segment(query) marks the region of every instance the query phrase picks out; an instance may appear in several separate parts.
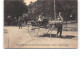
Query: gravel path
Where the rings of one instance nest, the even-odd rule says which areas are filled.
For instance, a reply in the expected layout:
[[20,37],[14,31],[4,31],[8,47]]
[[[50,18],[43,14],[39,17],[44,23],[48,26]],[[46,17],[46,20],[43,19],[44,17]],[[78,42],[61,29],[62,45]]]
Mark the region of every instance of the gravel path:
[[[77,31],[63,31],[63,37],[62,38],[58,37],[56,37],[56,31],[55,29],[52,33],[52,37],[50,39],[49,35],[50,36],[49,34],[41,35],[38,37],[32,37],[28,32],[28,27],[23,27],[22,29],[18,29],[18,27],[14,27],[10,26],[10,27],[5,26],[4,29],[4,48],[77,48],[78,46],[78,35]],[[44,34],[42,33],[47,30],[43,29],[40,29],[40,34]]]

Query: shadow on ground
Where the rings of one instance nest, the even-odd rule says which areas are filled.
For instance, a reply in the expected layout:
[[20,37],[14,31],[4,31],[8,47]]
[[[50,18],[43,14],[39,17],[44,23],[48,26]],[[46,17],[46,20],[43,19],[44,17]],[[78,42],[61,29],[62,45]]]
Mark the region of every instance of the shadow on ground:
[[[51,34],[51,38],[58,38],[67,39],[71,39],[76,37],[77,36],[68,35],[60,37],[57,37],[56,34]],[[50,37],[50,34],[43,34],[45,35],[41,35],[38,37]]]

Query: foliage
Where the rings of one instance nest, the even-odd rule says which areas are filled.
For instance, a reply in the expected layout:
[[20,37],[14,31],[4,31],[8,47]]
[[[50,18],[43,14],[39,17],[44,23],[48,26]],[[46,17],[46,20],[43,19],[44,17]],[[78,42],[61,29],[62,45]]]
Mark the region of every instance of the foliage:
[[23,15],[23,13],[28,12],[28,9],[26,5],[23,1],[4,1],[4,16],[6,20],[7,16],[9,16],[9,15],[14,18],[14,17],[18,17]]

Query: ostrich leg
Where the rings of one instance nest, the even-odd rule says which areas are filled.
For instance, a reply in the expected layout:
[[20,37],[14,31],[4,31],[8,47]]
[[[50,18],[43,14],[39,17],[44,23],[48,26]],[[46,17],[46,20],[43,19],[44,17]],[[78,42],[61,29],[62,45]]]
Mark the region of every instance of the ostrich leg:
[[51,28],[50,31],[51,29],[50,35],[50,39],[52,37],[51,33],[52,35],[52,26]]

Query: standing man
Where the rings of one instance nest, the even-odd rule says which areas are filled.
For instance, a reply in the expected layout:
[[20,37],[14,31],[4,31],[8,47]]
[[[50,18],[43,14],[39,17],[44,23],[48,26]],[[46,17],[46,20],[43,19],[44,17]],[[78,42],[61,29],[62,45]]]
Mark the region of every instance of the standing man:
[[14,25],[17,26],[17,18],[15,16],[14,21]]
[[57,19],[57,37],[60,32],[60,37],[62,37],[62,31],[63,23],[63,19],[61,15],[61,12],[59,12],[59,15]]
[[22,30],[22,17],[19,16],[18,22],[19,28],[20,29],[21,28]]
[[11,24],[11,16],[8,16],[7,20],[8,24],[9,27]]

